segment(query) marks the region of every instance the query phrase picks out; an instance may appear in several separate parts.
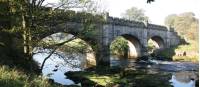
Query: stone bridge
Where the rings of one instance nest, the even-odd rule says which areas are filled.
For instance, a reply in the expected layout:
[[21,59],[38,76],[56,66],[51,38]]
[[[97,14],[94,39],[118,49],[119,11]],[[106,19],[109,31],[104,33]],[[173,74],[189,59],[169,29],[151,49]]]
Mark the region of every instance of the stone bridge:
[[[107,23],[103,25],[102,30],[102,38],[100,39],[100,43],[102,43],[102,55],[105,61],[108,61],[110,55],[109,52],[110,52],[109,48],[111,43],[116,37],[121,36],[128,40],[129,50],[129,56],[130,58],[141,57],[149,54],[147,52],[148,40],[151,39],[157,43],[157,44],[156,48],[161,49],[170,48],[168,47],[174,46],[179,44],[180,38],[174,30],[173,28],[152,24],[150,24],[146,22],[138,22],[125,20],[123,19],[115,18],[107,16]],[[131,50],[131,47],[135,47],[133,48]]]
[[[130,49],[129,50],[130,57],[136,58],[144,56],[149,54],[147,52],[148,40],[151,39],[158,43],[157,44],[156,48],[163,49],[168,48],[171,46],[178,45],[180,39],[176,32],[175,32],[173,28],[152,24],[145,22],[139,22],[122,19],[111,17],[107,14],[104,16],[105,22],[106,23],[94,23],[96,27],[95,29],[96,35],[92,38],[96,39],[93,41],[98,44],[99,48],[95,53],[95,59],[98,65],[104,63],[108,64],[110,60],[110,46],[113,40],[114,40],[119,36],[121,36],[128,40]],[[43,38],[49,35],[59,32],[64,32],[74,34],[81,32],[84,26],[81,22],[71,21],[66,21],[64,22],[59,24],[55,26],[51,26],[50,30],[49,28],[49,33],[46,33],[39,37]]]

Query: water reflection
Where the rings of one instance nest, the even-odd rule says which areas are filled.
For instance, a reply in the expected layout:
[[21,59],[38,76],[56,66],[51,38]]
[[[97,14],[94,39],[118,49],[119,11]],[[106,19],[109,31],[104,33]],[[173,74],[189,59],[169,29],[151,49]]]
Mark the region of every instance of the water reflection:
[[170,81],[172,86],[177,87],[195,87],[195,80],[199,79],[198,78],[198,76],[193,72],[185,71],[181,71],[183,72],[177,72],[173,74],[171,79],[168,81]]
[[[142,61],[137,62],[133,59],[133,60],[126,58],[117,58],[116,56],[112,56],[110,62],[111,66],[117,66],[129,68],[131,67],[132,70],[132,68],[143,69],[148,70],[148,74],[150,71],[155,72],[161,72],[172,73],[172,76],[170,80],[169,81],[173,87],[195,87],[195,83],[198,79],[198,76],[199,64],[188,62],[176,62],[170,61],[152,60],[144,61],[143,60],[141,64],[140,62]],[[146,68],[141,68],[141,67],[145,67]],[[138,67],[140,68],[137,68]]]
[[[68,63],[70,61],[71,63],[74,62],[79,65],[81,64],[80,60],[79,59],[81,55],[78,56],[78,54],[75,58],[74,57],[72,62],[72,60],[68,60],[68,62],[67,62],[62,58],[60,58],[56,55],[52,55],[49,59],[48,58],[44,65],[44,68],[42,70],[43,75],[47,77],[48,78],[52,79],[56,82],[64,85],[70,85],[75,83],[71,80],[69,79],[65,79],[67,78],[64,74],[65,72],[72,71],[79,71],[82,69],[79,67],[74,67],[68,64],[70,63]],[[35,54],[33,57],[33,59],[39,63],[39,65],[40,67],[42,63],[45,57],[46,57],[50,54],[46,53],[37,53],[39,54]],[[67,57],[66,55],[65,57]]]
[[199,68],[199,64],[190,62],[176,62],[170,61],[154,60],[147,60],[143,61],[145,60],[136,61],[135,59],[123,58],[119,58],[116,56],[111,56],[110,61],[110,66],[119,66],[126,67],[130,68],[143,67],[154,69],[160,71],[172,72],[185,71],[197,71],[199,70],[198,66]]
[[119,58],[116,56],[111,56],[110,61],[110,66],[114,66],[127,67],[133,67],[137,64],[135,64],[136,60],[135,59],[125,58]]
[[[185,63],[177,62],[179,63],[174,62],[164,61],[159,61],[153,60],[149,62],[153,63],[150,68],[147,63],[147,67],[151,69],[152,71],[153,69],[154,68],[159,68],[157,69],[161,71],[161,70],[170,71],[169,69],[173,69],[174,71],[172,72],[174,72],[171,79],[170,78],[171,85],[173,85],[175,87],[195,87],[195,80],[199,79],[198,78],[198,75],[195,73],[191,71],[177,72],[176,69],[178,70],[183,69],[181,70],[185,70],[185,68],[189,68],[196,69],[198,65],[194,64]],[[74,67],[69,65],[64,59],[60,58],[56,55],[52,55],[46,62],[42,71],[43,75],[48,77],[48,78],[52,79],[56,82],[65,85],[70,85],[75,83],[71,80],[69,79],[65,79],[67,78],[64,74],[65,72],[70,71],[80,71],[81,69],[81,67]],[[111,66],[131,67],[135,68],[136,67],[136,61],[134,60],[123,58],[120,59],[115,57],[112,57],[110,63],[111,61]],[[38,62],[41,65],[45,57],[48,56],[48,53],[39,53],[33,56],[34,60]],[[84,57],[82,56],[84,55],[77,55],[72,59],[74,60],[67,60],[71,62],[74,61],[76,64],[81,65],[80,58]],[[142,64],[138,66],[140,67],[146,64]],[[180,66],[184,68],[177,68],[177,66]],[[188,67],[189,66],[191,67]]]

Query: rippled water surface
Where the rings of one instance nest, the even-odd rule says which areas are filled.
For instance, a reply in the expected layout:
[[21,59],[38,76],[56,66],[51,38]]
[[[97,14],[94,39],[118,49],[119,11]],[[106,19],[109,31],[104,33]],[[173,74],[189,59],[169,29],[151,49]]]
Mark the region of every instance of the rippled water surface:
[[[170,82],[172,86],[177,87],[195,87],[195,82],[198,78],[197,72],[198,74],[198,69],[199,65],[194,63],[186,62],[173,62],[167,61],[149,60],[147,64],[147,61],[141,61],[141,63],[135,63],[135,61],[129,60],[117,60],[113,58],[111,58],[111,66],[121,66],[125,67],[126,66],[130,68],[138,68],[145,67],[153,71],[162,71],[171,73],[172,75],[171,79],[169,79],[169,83]],[[73,67],[69,65],[62,59],[55,55],[52,55],[46,62],[44,67],[42,71],[43,75],[54,80],[56,82],[61,84],[66,85],[74,84],[74,82],[66,77],[64,74],[65,72],[72,71],[79,71],[82,69],[79,67]],[[45,57],[49,55],[44,53],[42,54],[38,54],[34,55],[34,60],[35,60],[41,65]],[[75,62],[78,64],[82,63],[81,62],[79,58],[82,56],[76,56],[78,57],[73,60],[70,62]]]
[[[65,72],[72,71],[80,71],[81,69],[82,68],[70,66],[68,62],[67,64],[64,60],[64,59],[57,57],[59,56],[53,55],[45,62],[44,68],[42,70],[43,75],[47,77],[48,78],[52,79],[56,82],[64,85],[70,85],[75,83],[72,80],[68,79],[67,78],[64,74]],[[34,55],[34,60],[38,62],[41,65],[45,57],[49,56],[48,55],[47,53],[42,53]],[[75,57],[73,61],[73,62],[80,63],[80,62],[78,59],[77,61]]]

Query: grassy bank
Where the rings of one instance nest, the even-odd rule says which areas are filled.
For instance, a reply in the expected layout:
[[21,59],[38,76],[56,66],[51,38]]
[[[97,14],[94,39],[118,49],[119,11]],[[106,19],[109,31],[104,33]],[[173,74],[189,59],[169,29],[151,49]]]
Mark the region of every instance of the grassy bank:
[[41,76],[36,75],[32,75],[26,74],[23,72],[19,70],[10,68],[6,66],[0,66],[0,86],[3,87],[59,87],[58,85],[52,84],[49,83],[48,80]]
[[[158,55],[163,56],[167,58],[169,58],[174,61],[184,61],[197,62],[199,61],[198,52],[198,43],[195,41],[188,41],[188,44],[184,44],[176,46],[166,49],[162,51],[161,50],[159,54],[158,52]],[[185,52],[185,55],[182,54]]]

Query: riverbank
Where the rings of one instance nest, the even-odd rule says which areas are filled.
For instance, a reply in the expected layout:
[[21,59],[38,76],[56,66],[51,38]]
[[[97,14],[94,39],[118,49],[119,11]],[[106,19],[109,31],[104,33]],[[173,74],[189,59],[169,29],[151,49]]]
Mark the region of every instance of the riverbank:
[[161,56],[167,59],[169,59],[173,61],[182,61],[193,62],[198,63],[199,61],[199,56],[198,52],[199,52],[198,42],[197,41],[193,41],[192,40],[188,41],[186,44],[182,44],[174,47],[168,48],[159,52],[157,55]]

